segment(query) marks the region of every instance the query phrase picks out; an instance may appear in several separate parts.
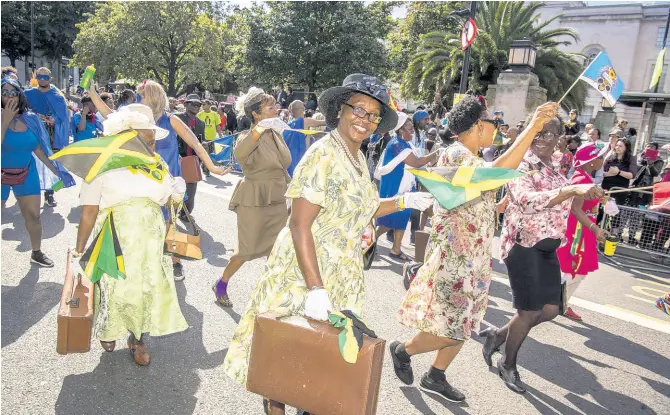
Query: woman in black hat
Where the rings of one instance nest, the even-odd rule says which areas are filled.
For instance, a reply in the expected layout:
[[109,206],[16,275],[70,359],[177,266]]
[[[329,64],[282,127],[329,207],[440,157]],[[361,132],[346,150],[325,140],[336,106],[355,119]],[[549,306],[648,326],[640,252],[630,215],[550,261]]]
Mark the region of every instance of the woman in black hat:
[[[248,366],[255,316],[262,312],[274,312],[280,316],[302,315],[319,320],[327,320],[328,312],[347,309],[361,315],[364,295],[363,260],[360,241],[363,232],[373,217],[383,216],[406,208],[425,210],[432,204],[432,197],[425,193],[411,193],[398,198],[379,200],[377,190],[370,178],[363,155],[359,150],[362,142],[377,130],[388,131],[397,123],[397,114],[388,105],[389,100],[386,87],[376,78],[361,74],[347,76],[342,87],[331,88],[323,92],[319,100],[319,109],[325,114],[327,127],[333,128],[330,134],[311,146],[296,168],[285,197],[292,199],[291,215],[286,227],[279,233],[267,263],[234,335],[224,362],[224,368],[227,374],[242,385],[246,384]],[[273,403],[273,413],[283,413],[283,404]]]

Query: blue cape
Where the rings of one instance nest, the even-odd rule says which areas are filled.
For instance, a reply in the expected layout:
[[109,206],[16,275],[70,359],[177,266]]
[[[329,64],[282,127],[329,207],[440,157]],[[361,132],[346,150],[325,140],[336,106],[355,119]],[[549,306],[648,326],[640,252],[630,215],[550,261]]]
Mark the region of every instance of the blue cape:
[[69,144],[69,137],[70,129],[69,116],[65,98],[55,86],[51,85],[49,92],[42,92],[36,87],[28,89],[24,92],[28,102],[31,107],[38,105],[37,102],[42,103],[45,99],[55,120],[54,147],[60,150]]
[[[74,179],[68,171],[58,162],[53,162],[60,174],[60,178],[54,175],[52,171],[35,155],[33,154],[40,180],[40,186],[42,190],[50,190],[55,183],[62,179],[65,187],[70,187],[75,185]],[[54,154],[50,145],[50,138],[41,119],[35,113],[27,111],[18,116],[38,139],[41,148],[48,157]]]

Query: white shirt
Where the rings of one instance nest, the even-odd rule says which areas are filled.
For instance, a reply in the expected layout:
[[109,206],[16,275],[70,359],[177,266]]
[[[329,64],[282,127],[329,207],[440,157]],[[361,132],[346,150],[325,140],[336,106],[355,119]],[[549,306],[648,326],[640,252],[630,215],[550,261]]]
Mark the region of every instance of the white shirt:
[[150,179],[140,172],[133,172],[127,168],[120,168],[103,173],[89,183],[83,182],[80,194],[80,201],[81,205],[98,205],[101,210],[113,206],[123,203],[135,198],[148,198],[160,205],[165,205],[172,194],[173,179],[168,173],[159,184],[157,180]]

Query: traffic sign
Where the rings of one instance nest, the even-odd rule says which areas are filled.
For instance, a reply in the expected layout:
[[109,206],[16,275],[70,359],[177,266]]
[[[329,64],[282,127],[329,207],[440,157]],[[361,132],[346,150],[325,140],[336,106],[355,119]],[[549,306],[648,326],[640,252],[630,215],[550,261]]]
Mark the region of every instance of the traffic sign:
[[473,18],[469,17],[464,24],[462,31],[461,38],[461,46],[462,50],[466,50],[471,45],[475,38],[477,34],[477,27]]

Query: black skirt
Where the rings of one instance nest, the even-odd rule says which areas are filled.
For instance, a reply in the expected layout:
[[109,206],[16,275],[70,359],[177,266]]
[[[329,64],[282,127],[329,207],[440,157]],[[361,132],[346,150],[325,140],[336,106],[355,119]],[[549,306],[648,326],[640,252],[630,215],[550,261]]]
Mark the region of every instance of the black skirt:
[[515,309],[529,311],[540,311],[545,304],[559,305],[561,293],[561,274],[559,261],[556,252],[560,245],[560,239],[546,239],[542,240],[532,247],[528,248],[515,244],[504,261],[508,270],[508,274],[513,295],[513,305]]

